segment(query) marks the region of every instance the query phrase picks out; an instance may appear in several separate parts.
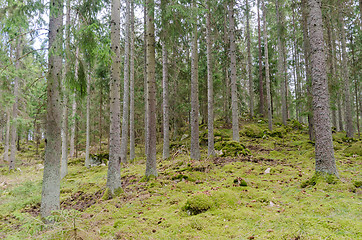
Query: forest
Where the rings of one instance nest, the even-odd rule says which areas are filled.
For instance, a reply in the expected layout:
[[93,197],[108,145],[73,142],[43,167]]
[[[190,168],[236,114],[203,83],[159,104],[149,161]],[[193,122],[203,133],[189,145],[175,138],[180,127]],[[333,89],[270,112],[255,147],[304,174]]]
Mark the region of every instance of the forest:
[[362,97],[362,0],[105,0],[0,0],[0,239],[294,239],[362,239],[362,217],[360,209],[362,197],[362,142],[361,133]]

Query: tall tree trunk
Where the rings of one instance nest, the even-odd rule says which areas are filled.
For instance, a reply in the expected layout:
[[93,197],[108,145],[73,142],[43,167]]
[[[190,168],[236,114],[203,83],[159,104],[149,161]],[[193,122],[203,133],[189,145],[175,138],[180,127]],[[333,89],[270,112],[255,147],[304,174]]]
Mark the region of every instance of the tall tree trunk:
[[135,128],[134,130],[135,122],[135,108],[134,89],[134,82],[135,78],[134,63],[134,54],[135,50],[134,37],[134,30],[135,32],[134,25],[134,0],[131,0],[131,14],[130,18],[131,23],[130,36],[130,161],[134,160],[135,156]]
[[340,7],[339,15],[340,29],[341,36],[342,52],[342,73],[344,85],[344,102],[345,110],[346,130],[346,134],[348,138],[352,138],[354,134],[353,124],[352,117],[352,106],[350,94],[350,87],[348,65],[348,58],[346,50],[346,35],[344,25],[344,20],[342,14],[342,10],[343,8],[341,4]]
[[10,115],[10,110],[8,109],[6,113],[7,118],[6,122],[6,126],[5,141],[4,155],[3,156],[5,162],[9,162],[9,144],[10,128],[10,124],[11,120]]
[[[230,123],[230,87],[229,70],[228,72],[229,65],[227,61],[226,60],[223,67],[224,77],[224,93],[223,97],[224,97],[223,111],[224,115],[225,123],[228,124]],[[223,23],[224,35],[223,37],[225,54],[226,58],[228,56],[229,48],[229,43],[227,25],[228,11],[227,7],[227,3],[225,0],[224,5],[224,19]]]
[[49,29],[49,39],[48,64],[47,93],[47,110],[46,114],[47,118],[46,123],[46,143],[44,164],[42,188],[42,194],[40,210],[41,216],[44,218],[50,216],[51,212],[60,208],[60,169],[61,147],[61,122],[62,116],[61,116],[60,93],[59,94],[61,80],[62,62],[62,44],[60,39],[62,39],[63,17],[63,4],[62,0],[50,0]]
[[277,78],[279,81],[281,88],[281,103],[282,121],[285,126],[287,123],[287,93],[286,84],[285,59],[285,55],[284,57],[285,49],[284,51],[285,45],[284,47],[285,41],[283,31],[283,18],[281,15],[279,1],[281,0],[276,0],[276,11],[278,26],[278,67]]
[[329,100],[328,87],[326,69],[326,63],[324,51],[324,45],[322,21],[321,2],[317,0],[308,0],[310,10],[308,20],[310,32],[311,59],[313,106],[315,129],[315,144],[316,166],[316,172],[320,172],[337,175],[338,176],[337,168],[335,163],[333,146],[330,115]]
[[259,103],[260,101],[259,110],[260,114],[263,116],[265,115],[264,110],[264,91],[263,86],[262,63],[262,58],[261,39],[261,35],[260,16],[259,10],[260,6],[260,0],[257,0],[257,10],[258,28],[258,41],[259,67]]
[[107,177],[107,181],[106,185],[112,195],[117,193],[120,188],[121,190],[120,162],[121,164],[120,147],[120,136],[121,132],[120,125],[120,65],[121,63],[120,56],[120,1],[119,0],[112,0],[111,11],[111,53],[112,62],[111,69],[110,92],[110,121],[109,144],[109,160]]
[[147,157],[148,150],[148,146],[149,142],[148,137],[148,92],[147,70],[147,45],[148,47],[147,38],[147,5],[146,1],[148,0],[144,0],[144,70],[144,90],[145,110],[144,120],[145,128],[145,154]]
[[208,0],[207,3],[206,24],[206,33],[207,55],[207,85],[208,107],[208,156],[215,156],[214,141],[214,126],[213,121],[214,123],[213,94],[213,85],[212,64],[212,48],[211,37],[210,8],[210,0]]
[[307,18],[309,13],[307,5],[307,0],[301,0],[302,14],[303,37],[304,42],[303,44],[304,52],[304,56],[306,72],[307,97],[308,120],[308,122],[309,139],[314,141],[314,123],[312,109],[312,102],[311,81],[311,73],[310,54],[311,54],[309,38],[308,27],[308,23]]
[[263,22],[264,42],[264,46],[265,62],[265,66],[266,86],[267,98],[268,118],[268,125],[269,131],[272,131],[272,114],[271,95],[270,86],[269,65],[268,46],[268,39],[266,21],[266,15],[267,13],[265,4],[265,0],[262,0],[263,18]]
[[[74,90],[73,97],[72,109],[71,122],[71,126],[70,145],[70,149],[69,156],[70,158],[74,158],[75,148],[75,139],[76,121],[76,116],[77,106],[76,97],[76,93]],[[77,46],[75,56],[75,76],[77,79],[78,75],[78,66],[79,62],[78,58],[79,54],[79,49]]]
[[[10,135],[10,149],[11,149],[9,165],[9,170],[11,170],[15,169],[16,144],[17,136],[17,122],[18,110],[19,92],[18,94],[19,88],[19,84],[20,78],[17,74],[14,79],[14,100],[12,112],[12,119]],[[16,40],[15,66],[15,70],[19,73],[20,69],[20,61],[19,59],[21,54],[22,48],[22,37],[21,37]]]
[[[300,101],[301,85],[300,86],[301,81],[299,59],[298,43],[298,39],[296,37],[294,40],[294,52],[295,72],[296,77],[295,81],[295,85],[296,105],[296,119],[299,121],[297,122],[302,122],[301,111]],[[296,36],[296,31],[297,27],[295,19],[295,9],[293,9],[293,17],[292,15],[293,23],[293,35]]]
[[123,164],[127,163],[128,140],[129,120],[129,66],[129,52],[130,46],[129,42],[130,36],[130,0],[126,0],[126,8],[125,31],[125,43],[124,50],[125,48],[124,67],[124,81],[123,104],[123,109],[122,126],[121,149],[121,160]]
[[198,119],[199,111],[198,86],[198,58],[197,25],[197,13],[196,0],[193,0],[192,4],[193,20],[194,20],[193,27],[192,44],[191,48],[192,53],[191,62],[191,147],[190,151],[191,159],[198,160],[200,159],[199,136],[199,123]]
[[91,72],[90,65],[88,65],[87,73],[87,89],[86,116],[86,152],[85,161],[85,165],[88,169],[90,166],[90,160],[89,156],[90,152],[90,78]]
[[103,91],[101,86],[100,88],[100,96],[99,113],[99,152],[103,151],[102,150],[102,123],[103,107]]
[[[246,21],[247,19],[246,26],[247,47],[248,59],[248,70],[247,68],[248,74],[249,90],[249,94],[250,100],[249,99],[250,114],[252,118],[254,115],[254,92],[252,74],[252,64],[251,49],[250,28],[249,19],[249,15],[250,13],[248,0],[246,0]],[[233,15],[233,9],[229,10],[230,38],[231,38],[231,33],[234,37],[235,26],[234,25],[234,16],[230,16],[231,12]],[[233,7],[234,3],[230,2],[230,8]],[[232,44],[231,39],[230,39],[230,45],[233,44],[235,45],[235,39]],[[234,104],[234,100],[232,100],[232,107],[234,107],[233,104]],[[233,26],[232,28],[231,21],[233,22]],[[234,124],[234,120],[233,118],[233,122]],[[230,68],[232,68],[231,65]],[[231,50],[231,45],[230,48]],[[234,55],[235,57],[235,52]],[[236,74],[235,77],[236,79]]]
[[63,91],[63,95],[62,118],[63,116],[61,133],[62,145],[62,152],[61,165],[60,176],[62,180],[67,174],[68,172],[68,162],[67,164],[68,156],[68,92],[65,87],[65,81],[67,77],[67,76],[70,72],[70,10],[70,0],[66,0],[66,24],[65,45],[66,43],[65,49],[66,53],[65,66],[64,68],[65,72],[63,80],[62,91]]
[[229,20],[230,30],[229,34],[230,48],[230,62],[231,82],[232,114],[232,122],[233,140],[235,141],[239,141],[239,133],[238,112],[238,99],[237,95],[236,74],[236,46],[234,32],[235,32],[234,13],[234,0],[231,0],[229,4]]
[[152,176],[157,177],[158,175],[157,171],[156,146],[156,90],[155,67],[155,41],[154,18],[154,0],[146,0],[147,14],[146,30],[147,32],[147,76],[148,96],[148,100],[147,135],[148,135],[147,139],[148,143],[146,160],[146,167],[145,176],[148,178]]
[[353,36],[352,33],[350,37],[351,39],[350,43],[351,43],[352,62],[352,74],[354,81],[354,87],[355,93],[354,91],[355,96],[356,114],[356,122],[357,128],[358,138],[360,138],[360,134],[359,115],[359,107],[360,109],[358,96],[359,88],[359,76],[356,76],[356,67],[357,69],[355,58],[355,45],[353,40]]
[[326,24],[327,30],[328,41],[329,55],[330,72],[331,76],[330,81],[331,88],[330,86],[331,91],[330,96],[331,94],[331,100],[332,126],[334,126],[338,131],[337,118],[336,110],[337,108],[337,103],[336,84],[336,77],[337,79],[336,70],[336,66],[335,62],[336,62],[335,40],[334,31],[331,19],[331,14],[330,14]]

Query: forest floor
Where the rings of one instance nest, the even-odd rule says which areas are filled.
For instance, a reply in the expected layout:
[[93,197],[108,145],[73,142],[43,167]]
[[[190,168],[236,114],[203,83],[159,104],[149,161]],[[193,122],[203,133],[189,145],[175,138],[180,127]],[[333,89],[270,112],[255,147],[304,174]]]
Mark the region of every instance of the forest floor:
[[[268,133],[266,123],[243,123],[240,142],[251,151],[244,151],[236,156],[230,156],[207,158],[204,131],[200,135],[202,146],[202,161],[193,161],[189,158],[187,134],[184,139],[172,144],[172,158],[163,161],[158,155],[158,169],[159,177],[146,182],[141,181],[145,168],[145,160],[139,147],[135,161],[122,168],[121,173],[124,192],[118,197],[108,200],[102,198],[106,184],[107,166],[95,166],[88,169],[83,166],[84,158],[73,159],[69,161],[69,174],[61,181],[61,210],[53,214],[55,223],[46,225],[40,220],[39,211],[41,196],[42,160],[35,155],[32,143],[23,146],[17,157],[17,170],[9,173],[8,168],[3,162],[0,166],[0,239],[174,239],[362,239],[361,186],[362,142],[344,138],[344,133],[335,133],[333,137],[336,160],[340,178],[321,181],[300,187],[314,176],[314,147],[304,127],[291,122],[287,127],[276,127],[272,133]],[[215,133],[217,142],[228,141],[231,135],[231,129],[219,129]],[[162,152],[162,145],[157,145],[158,152]]]

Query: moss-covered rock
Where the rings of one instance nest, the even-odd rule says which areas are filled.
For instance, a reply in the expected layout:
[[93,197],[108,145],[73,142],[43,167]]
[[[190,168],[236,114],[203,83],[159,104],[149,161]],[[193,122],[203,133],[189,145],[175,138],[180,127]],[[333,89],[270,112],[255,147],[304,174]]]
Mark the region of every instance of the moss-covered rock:
[[249,149],[248,149],[242,144],[236,141],[223,141],[215,143],[215,149],[220,151],[221,149],[222,153],[221,156],[229,156],[233,157],[242,155],[243,156],[250,155],[251,153]]
[[303,130],[304,126],[298,121],[294,119],[292,120],[288,123],[288,125],[289,127],[295,130]]
[[344,150],[345,155],[348,156],[357,155],[362,156],[362,143],[361,141],[357,141],[359,142],[356,142],[351,145]]
[[[224,141],[229,141],[230,139],[230,138],[229,134],[225,133],[227,132],[223,130],[214,130],[214,140],[215,142]],[[202,131],[199,136],[201,146],[206,146],[208,142],[208,131],[207,129],[203,131]]]
[[207,195],[203,193],[199,193],[191,196],[189,198],[186,202],[187,203],[183,206],[182,210],[186,211],[189,215],[196,215],[206,211],[213,207],[214,203],[210,196]]
[[354,187],[358,188],[362,188],[362,181],[354,181],[354,184],[353,182]]

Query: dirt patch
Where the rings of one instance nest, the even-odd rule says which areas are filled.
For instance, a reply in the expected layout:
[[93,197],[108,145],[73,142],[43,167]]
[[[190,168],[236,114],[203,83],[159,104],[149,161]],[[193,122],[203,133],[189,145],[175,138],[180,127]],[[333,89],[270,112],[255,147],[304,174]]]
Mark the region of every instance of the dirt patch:
[[229,163],[236,162],[249,162],[266,164],[271,165],[281,164],[283,162],[274,159],[270,159],[261,157],[259,158],[255,158],[252,156],[243,156],[241,157],[236,158],[226,157],[218,157],[213,159],[214,164],[217,166],[223,166]]
[[79,191],[73,194],[67,199],[61,202],[61,209],[73,209],[82,212],[97,202],[103,195],[104,190],[100,190],[95,193],[88,194],[83,192],[84,191]]
[[264,152],[268,153],[274,150],[270,149],[266,149],[259,145],[250,145],[246,147],[253,152]]
[[29,206],[22,210],[24,211],[21,212],[25,212],[28,213],[34,217],[38,216],[40,213],[40,203],[37,203],[37,204]]

